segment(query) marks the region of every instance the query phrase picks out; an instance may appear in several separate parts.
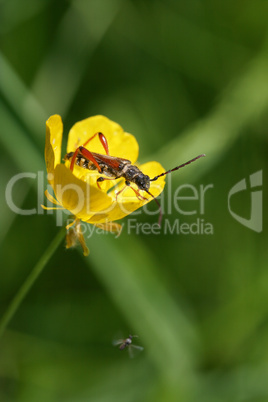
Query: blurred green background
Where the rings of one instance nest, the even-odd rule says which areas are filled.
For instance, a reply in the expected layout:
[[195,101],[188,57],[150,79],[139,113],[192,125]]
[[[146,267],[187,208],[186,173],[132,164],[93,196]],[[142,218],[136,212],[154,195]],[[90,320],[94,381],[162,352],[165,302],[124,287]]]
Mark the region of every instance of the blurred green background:
[[[6,186],[17,173],[45,171],[44,159],[45,121],[51,114],[60,113],[63,119],[65,143],[70,128],[75,122],[96,114],[103,114],[122,125],[125,130],[135,135],[140,145],[140,161],[158,160],[167,170],[201,153],[206,153],[207,157],[170,176],[161,201],[165,206],[180,185],[188,183],[197,187],[212,185],[206,194],[203,215],[197,201],[181,201],[181,208],[187,211],[198,210],[194,215],[180,215],[173,206],[172,213],[163,215],[172,225],[178,220],[190,224],[202,219],[213,226],[213,234],[191,234],[163,233],[156,235],[124,231],[117,240],[112,234],[94,235],[86,241],[91,252],[86,259],[80,249],[67,250],[61,245],[21,305],[0,341],[0,402],[84,402],[181,401],[228,402],[241,401],[260,402],[268,400],[268,313],[267,214],[262,214],[263,230],[258,233],[235,220],[228,210],[228,193],[235,184],[245,178],[248,189],[233,196],[230,204],[235,213],[247,219],[251,217],[251,199],[249,175],[262,170],[264,184],[267,170],[268,84],[268,2],[264,0],[213,1],[209,0],[79,0],[67,1],[1,0],[0,33],[1,37],[0,70],[1,215],[0,230],[1,249],[0,314],[4,313],[17,291],[59,230],[52,214],[20,216],[8,207],[5,197]],[[19,208],[37,208],[43,192],[34,179],[18,181],[13,189],[14,201]],[[139,335],[138,342],[145,350],[133,360],[111,345],[118,333],[126,337],[130,333]],[[141,223],[156,223],[157,215],[142,214],[125,218],[124,224],[134,217]],[[263,207],[267,206],[267,193],[263,192]],[[156,206],[150,203],[150,211],[156,211]]]

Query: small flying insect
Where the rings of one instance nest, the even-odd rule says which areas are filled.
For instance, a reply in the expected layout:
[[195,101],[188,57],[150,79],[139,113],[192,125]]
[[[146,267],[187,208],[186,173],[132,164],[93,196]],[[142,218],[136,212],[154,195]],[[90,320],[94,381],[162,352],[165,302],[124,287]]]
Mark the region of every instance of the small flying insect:
[[119,350],[123,350],[127,348],[129,352],[129,356],[132,358],[134,357],[136,353],[142,351],[144,348],[141,346],[136,345],[132,343],[132,339],[135,337],[139,337],[136,335],[129,335],[129,337],[125,339],[120,339],[113,341],[113,345],[116,346],[120,345],[119,346]]
[[[101,190],[100,183],[106,180],[113,180],[123,178],[125,179],[125,187],[116,193],[116,197],[125,190],[127,186],[133,190],[139,200],[146,200],[146,198],[141,195],[139,191],[140,190],[144,191],[155,200],[159,208],[159,217],[158,224],[161,225],[162,217],[162,211],[160,203],[158,201],[149,190],[150,188],[150,183],[165,175],[175,171],[195,161],[200,158],[205,156],[205,154],[201,154],[190,160],[172,169],[162,173],[152,178],[142,172],[136,165],[132,165],[130,160],[124,159],[119,157],[111,156],[109,150],[107,139],[101,132],[97,132],[91,137],[81,146],[78,147],[74,152],[70,152],[65,155],[64,160],[70,160],[70,170],[73,171],[75,165],[76,165],[89,170],[98,170],[99,173],[108,176],[106,177],[99,177],[97,180],[97,185]],[[106,155],[101,154],[89,151],[85,146],[97,136],[98,136],[106,154]],[[138,190],[133,187],[131,183],[135,184],[138,188]]]

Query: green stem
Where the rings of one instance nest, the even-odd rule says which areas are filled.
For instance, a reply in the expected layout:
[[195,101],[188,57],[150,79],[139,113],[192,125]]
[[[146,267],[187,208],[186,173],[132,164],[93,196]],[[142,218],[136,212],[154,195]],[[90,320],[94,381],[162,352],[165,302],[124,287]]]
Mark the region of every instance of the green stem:
[[29,291],[36,280],[39,276],[50,259],[56,250],[63,239],[66,231],[64,226],[60,231],[55,237],[49,246],[31,272],[11,302],[9,306],[0,321],[0,337],[1,337],[7,326],[10,321],[13,317],[20,305],[23,300]]

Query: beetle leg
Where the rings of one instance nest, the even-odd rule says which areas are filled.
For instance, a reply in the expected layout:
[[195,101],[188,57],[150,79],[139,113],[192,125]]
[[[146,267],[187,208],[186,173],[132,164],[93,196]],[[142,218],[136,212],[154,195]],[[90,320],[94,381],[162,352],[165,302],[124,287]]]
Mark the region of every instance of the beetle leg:
[[[102,173],[102,170],[98,163],[91,152],[87,149],[82,146],[80,146],[75,152],[73,157],[73,159],[77,150],[77,152],[79,151],[85,158],[89,160],[95,165],[99,172],[100,173]],[[77,154],[76,155],[77,157]]]
[[76,158],[78,154],[79,150],[79,148],[77,148],[75,152],[74,152],[72,157],[71,160],[70,166],[70,170],[73,171]]
[[135,188],[131,186],[130,182],[126,181],[125,184],[126,184],[118,193],[117,191],[116,198],[117,200],[118,195],[124,191],[127,187],[130,187],[135,193],[138,199],[138,200],[142,201],[140,200],[147,200],[147,198],[142,196],[139,192],[139,191],[135,189]]
[[70,170],[73,171],[75,162],[75,161],[76,160],[79,150],[83,156],[91,161],[97,168],[100,173],[101,173],[101,169],[99,165],[93,156],[91,152],[86,149],[85,146],[93,139],[98,135],[101,143],[107,155],[111,155],[109,153],[108,143],[106,137],[101,132],[97,132],[91,137],[81,146],[76,149],[71,158]]
[[99,139],[106,153],[106,155],[110,155],[109,153],[108,142],[105,136],[101,132],[97,132],[84,143],[83,146],[84,147],[93,139],[98,135],[99,137]]
[[99,189],[101,190],[101,185],[100,187],[99,183],[104,181],[107,180],[115,180],[118,178],[111,178],[99,177],[96,181]]
[[135,188],[130,185],[128,185],[135,193],[138,199],[138,200],[142,201],[140,200],[147,200],[147,198],[142,196],[139,192],[139,191],[135,189]]

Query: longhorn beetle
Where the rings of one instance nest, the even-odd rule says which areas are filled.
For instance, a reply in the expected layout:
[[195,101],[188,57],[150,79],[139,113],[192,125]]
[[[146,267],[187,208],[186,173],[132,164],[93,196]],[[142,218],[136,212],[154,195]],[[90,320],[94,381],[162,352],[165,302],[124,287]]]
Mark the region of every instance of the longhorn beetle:
[[[158,175],[153,178],[151,178],[143,173],[136,165],[132,165],[130,160],[124,159],[119,157],[111,156],[109,152],[108,143],[106,137],[101,132],[97,132],[91,137],[81,146],[78,147],[74,152],[70,152],[65,155],[64,160],[70,160],[70,168],[72,172],[75,164],[89,170],[98,170],[99,173],[104,174],[109,177],[99,177],[97,180],[98,187],[101,188],[99,183],[105,180],[112,180],[124,178],[126,186],[117,193],[116,198],[128,185],[134,192],[139,200],[146,200],[139,192],[140,189],[144,191],[155,200],[159,208],[159,219],[158,223],[160,227],[162,216],[162,211],[160,203],[158,201],[149,190],[150,188],[150,182],[155,181],[159,178],[167,174],[177,170],[195,161],[200,158],[206,155],[202,154],[172,169]],[[101,154],[89,151],[85,146],[97,135],[105,151],[106,155]],[[138,190],[131,186],[131,183],[137,184]]]

